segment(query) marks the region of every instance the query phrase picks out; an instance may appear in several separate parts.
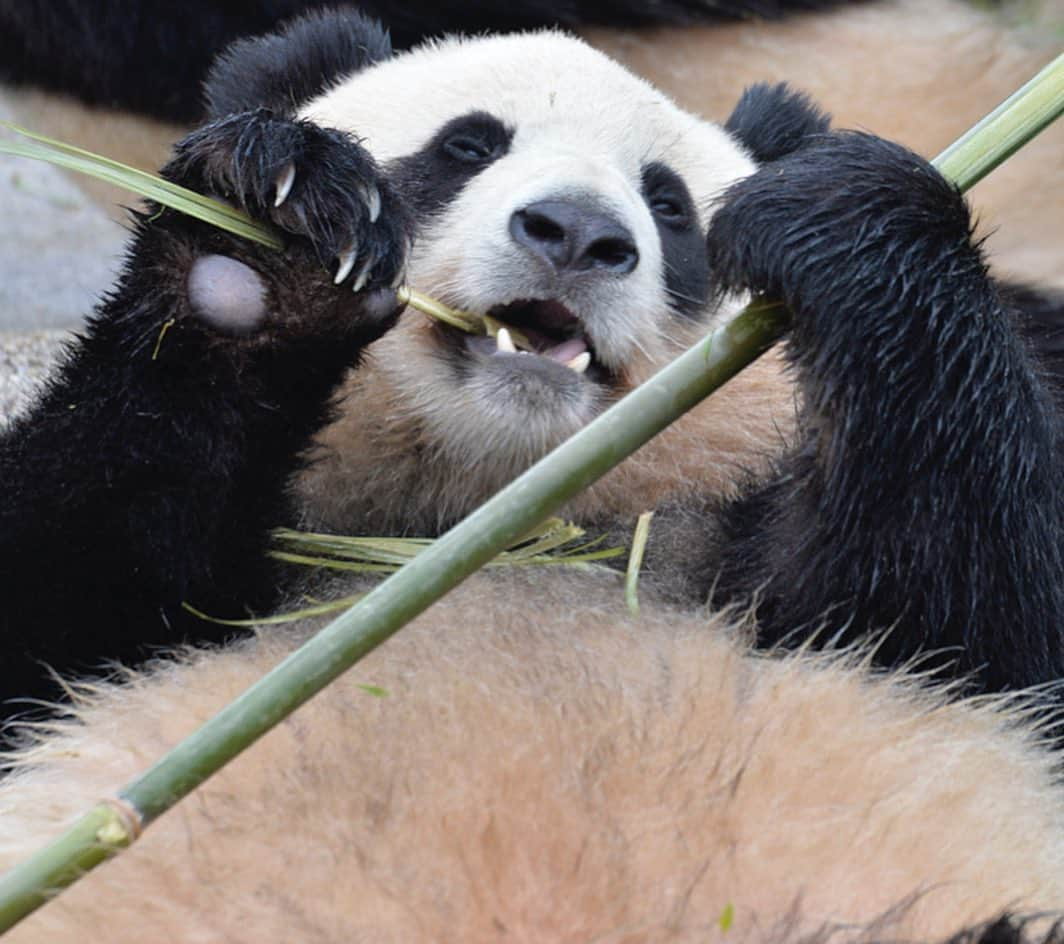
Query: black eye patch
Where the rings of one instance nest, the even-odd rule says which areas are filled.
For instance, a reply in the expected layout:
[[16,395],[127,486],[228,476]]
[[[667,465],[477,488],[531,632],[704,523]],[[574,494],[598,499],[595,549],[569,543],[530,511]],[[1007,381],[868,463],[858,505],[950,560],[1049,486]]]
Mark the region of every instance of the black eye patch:
[[709,292],[709,268],[704,240],[695,206],[687,186],[677,173],[661,162],[645,165],[642,172],[642,193],[657,227],[662,248],[666,288],[676,312],[692,317],[699,315],[707,301]]
[[509,151],[514,132],[498,119],[486,112],[475,111],[447,122],[421,150],[398,159],[389,166],[390,178],[417,214],[430,214],[441,210],[454,200],[469,181]]

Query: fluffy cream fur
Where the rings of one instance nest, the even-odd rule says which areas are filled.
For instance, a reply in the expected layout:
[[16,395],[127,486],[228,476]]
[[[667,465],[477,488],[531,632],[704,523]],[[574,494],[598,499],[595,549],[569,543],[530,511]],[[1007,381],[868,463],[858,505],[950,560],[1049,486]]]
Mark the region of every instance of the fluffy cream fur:
[[[662,610],[638,620],[625,614],[617,576],[535,572],[479,577],[430,611],[150,828],[135,847],[64,894],[10,935],[11,944],[74,942],[426,942],[673,942],[797,940],[814,931],[835,929],[839,938],[935,939],[1006,909],[1041,910],[1064,904],[1064,796],[1053,781],[1049,758],[1019,729],[1020,712],[1006,703],[948,703],[909,680],[874,676],[852,656],[751,654],[740,630],[718,617]],[[127,686],[100,686],[79,698],[76,721],[60,723],[0,789],[0,867],[12,864],[85,807],[114,791],[277,661],[292,644],[290,631],[264,629],[256,639],[131,675]],[[730,905],[735,921],[725,937],[718,922]]]

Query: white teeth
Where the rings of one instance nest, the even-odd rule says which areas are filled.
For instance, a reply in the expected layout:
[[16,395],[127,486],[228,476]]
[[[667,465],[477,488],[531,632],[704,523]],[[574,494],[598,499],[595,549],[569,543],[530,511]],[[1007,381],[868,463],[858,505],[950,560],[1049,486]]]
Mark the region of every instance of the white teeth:
[[375,223],[380,216],[381,208],[381,199],[379,191],[377,187],[371,183],[364,187],[360,188],[361,194],[365,203],[367,204],[369,219],[369,223]]
[[496,339],[498,350],[507,353],[517,353],[517,350],[509,331],[504,327],[500,327],[496,335]]
[[585,373],[591,361],[591,357],[590,352],[585,351],[566,363],[566,366],[579,374]]
[[338,255],[339,262],[337,271],[334,280],[334,284],[338,285],[346,279],[352,270],[356,260],[357,248],[353,246]]
[[274,205],[275,208],[282,205],[290,193],[295,179],[295,168],[294,163],[289,162],[278,176],[276,183],[276,195]]

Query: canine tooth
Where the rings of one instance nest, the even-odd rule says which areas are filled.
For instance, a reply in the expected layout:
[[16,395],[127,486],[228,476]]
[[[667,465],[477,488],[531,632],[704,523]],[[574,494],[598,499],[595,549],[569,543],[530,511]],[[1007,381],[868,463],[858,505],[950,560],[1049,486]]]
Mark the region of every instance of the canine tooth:
[[334,278],[334,284],[338,285],[346,279],[351,272],[355,263],[357,254],[356,246],[352,246],[338,255],[339,262],[336,274]]
[[379,189],[371,183],[360,188],[361,194],[365,203],[367,204],[369,219],[369,223],[375,223],[380,216],[381,208],[381,199]]
[[295,166],[293,162],[289,162],[283,169],[278,176],[276,182],[276,195],[274,205],[275,208],[280,207],[284,202],[290,193],[295,179]]
[[585,351],[566,363],[566,366],[578,373],[583,374],[587,369],[591,360],[591,356],[589,352]]
[[517,349],[510,333],[505,327],[500,327],[496,335],[496,339],[498,350],[507,353],[517,353]]

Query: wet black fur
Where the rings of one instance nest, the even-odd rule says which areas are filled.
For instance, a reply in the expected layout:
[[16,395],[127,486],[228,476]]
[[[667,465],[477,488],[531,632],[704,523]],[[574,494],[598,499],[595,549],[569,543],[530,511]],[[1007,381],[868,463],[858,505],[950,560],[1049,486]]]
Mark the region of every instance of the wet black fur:
[[922,649],[945,649],[957,671],[974,674],[981,689],[1015,688],[1064,676],[1064,642],[1060,626],[1064,603],[1064,498],[1060,489],[1061,417],[1044,369],[1028,346],[1037,332],[1018,330],[1017,320],[1046,319],[1048,300],[1020,315],[989,278],[962,198],[928,164],[903,148],[857,132],[820,137],[735,186],[709,230],[709,260],[721,289],[750,289],[785,300],[795,319],[786,347],[804,400],[801,443],[779,462],[779,472],[725,510],[723,564],[716,585],[718,599],[759,597],[759,629],[768,643],[826,621],[826,635],[852,639],[873,628],[892,629],[878,655],[892,665]]
[[790,88],[786,83],[771,85],[767,83],[757,83],[744,91],[725,124],[725,129],[741,141],[758,163],[770,162],[793,152],[817,135],[829,131],[832,117],[821,109],[805,94]]
[[203,89],[208,115],[215,117],[259,107],[267,107],[284,114],[293,114],[300,103],[314,98],[339,78],[390,57],[392,52],[388,34],[376,21],[355,14],[343,18],[319,15],[302,16],[278,32],[238,41],[222,53],[211,66]]
[[[188,638],[221,639],[234,631],[194,617],[182,606],[186,602],[213,616],[242,618],[273,605],[279,578],[264,556],[270,528],[292,518],[285,485],[305,460],[303,449],[331,414],[330,395],[364,346],[385,331],[396,315],[395,295],[385,288],[397,277],[410,238],[408,217],[367,153],[345,136],[257,111],[223,119],[195,132],[181,143],[165,174],[195,190],[217,193],[280,228],[288,239],[284,252],[263,248],[169,210],[138,218],[125,269],[112,295],[101,305],[39,404],[0,438],[0,562],[6,604],[0,608],[0,692],[3,697],[55,697],[60,693],[37,660],[61,670],[85,671],[108,659],[136,661],[154,647]],[[190,309],[185,282],[194,259],[211,252],[238,258],[261,274],[268,291],[268,322],[250,337],[232,337],[214,330]],[[370,283],[361,295],[332,284],[333,255],[354,239],[363,248],[357,266],[372,265]],[[290,197],[279,210],[272,207],[277,172],[293,159],[299,170]],[[366,182],[380,187],[384,212],[373,227],[357,194]],[[6,703],[4,714],[25,712],[25,703]]]
[[[0,81],[31,84],[72,95],[88,103],[121,107],[172,120],[190,122],[204,118],[199,87],[216,55],[235,40],[264,34],[297,15],[343,6],[333,0],[190,0],[180,3],[169,0],[0,0]],[[450,32],[519,29],[545,25],[679,23],[741,18],[774,18],[801,11],[831,8],[862,0],[657,0],[608,3],[597,0],[473,0],[419,0],[401,3],[390,0],[370,0],[346,6],[378,19],[388,28],[397,47],[403,48],[427,36]],[[254,103],[279,107],[275,99],[263,99]]]
[[1030,926],[1037,918],[1025,918],[1006,913],[995,920],[963,930],[949,938],[944,944],[1064,944],[1064,925],[1058,917],[1049,927],[1032,933]]
[[[894,627],[878,658],[893,665],[927,648],[951,647],[952,669],[974,673],[981,689],[1009,688],[1060,678],[1064,665],[1060,632],[1064,511],[1056,484],[1060,445],[1058,329],[1064,305],[1034,292],[999,290],[987,275],[963,200],[925,161],[894,145],[860,134],[826,133],[819,112],[786,90],[763,87],[746,97],[732,123],[753,150],[779,157],[729,193],[709,232],[708,259],[717,290],[749,288],[783,298],[796,317],[787,348],[805,402],[801,442],[779,460],[777,473],[722,510],[705,501],[670,510],[654,528],[647,567],[668,575],[673,596],[758,601],[763,641],[772,643],[804,626],[844,637]],[[226,630],[189,618],[182,601],[219,616],[271,604],[276,577],[265,558],[267,530],[290,516],[284,485],[305,460],[304,450],[329,413],[329,395],[362,346],[387,326],[385,313],[330,279],[335,254],[355,240],[374,269],[370,287],[387,285],[399,270],[412,229],[402,174],[390,181],[354,140],[263,108],[220,119],[184,139],[166,172],[195,189],[220,194],[289,233],[285,253],[262,249],[167,211],[140,220],[123,277],[35,411],[0,438],[0,567],[7,591],[0,612],[0,690],[5,695],[52,694],[34,658],[66,671],[111,656],[133,661],[150,645],[223,636]],[[188,267],[205,252],[236,256],[261,273],[269,289],[270,322],[248,338],[223,337],[190,312],[185,290]],[[296,186],[280,210],[273,210],[276,177],[290,160],[297,164]],[[361,195],[371,183],[382,192],[382,220],[371,227]],[[753,115],[771,125],[776,101],[786,130],[759,129]],[[670,554],[670,533],[684,537]]]

